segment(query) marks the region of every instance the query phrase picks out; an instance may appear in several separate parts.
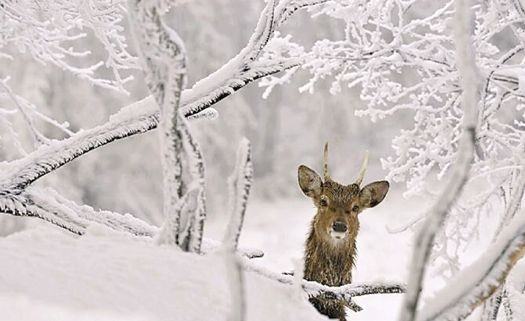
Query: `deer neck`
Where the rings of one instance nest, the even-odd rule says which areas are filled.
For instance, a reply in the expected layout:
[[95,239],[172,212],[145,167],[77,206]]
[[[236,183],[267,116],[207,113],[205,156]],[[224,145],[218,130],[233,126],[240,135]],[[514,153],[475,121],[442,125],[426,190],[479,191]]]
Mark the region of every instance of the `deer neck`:
[[343,240],[336,242],[330,239],[330,236],[317,233],[314,227],[315,223],[313,223],[307,240],[305,258],[305,279],[315,281],[332,286],[337,286],[350,283],[352,279],[352,269],[354,265],[356,253],[356,240],[358,227],[351,233]]

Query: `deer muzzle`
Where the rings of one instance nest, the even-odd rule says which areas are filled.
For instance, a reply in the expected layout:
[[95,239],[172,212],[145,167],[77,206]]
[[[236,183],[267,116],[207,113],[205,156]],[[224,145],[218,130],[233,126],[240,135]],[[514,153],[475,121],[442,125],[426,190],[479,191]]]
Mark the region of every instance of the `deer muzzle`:
[[341,221],[337,220],[332,225],[330,232],[331,237],[332,237],[337,240],[343,239],[346,235],[346,233],[348,229],[346,223]]

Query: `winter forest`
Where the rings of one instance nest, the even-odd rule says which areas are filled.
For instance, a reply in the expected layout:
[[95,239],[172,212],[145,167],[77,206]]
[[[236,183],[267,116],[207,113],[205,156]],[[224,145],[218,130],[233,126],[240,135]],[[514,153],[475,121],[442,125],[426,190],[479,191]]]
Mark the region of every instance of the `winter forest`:
[[135,321],[222,320],[228,321],[287,320],[418,320],[525,321],[525,213],[523,202],[525,187],[525,44],[525,2],[515,0],[0,0],[0,321],[117,320]]

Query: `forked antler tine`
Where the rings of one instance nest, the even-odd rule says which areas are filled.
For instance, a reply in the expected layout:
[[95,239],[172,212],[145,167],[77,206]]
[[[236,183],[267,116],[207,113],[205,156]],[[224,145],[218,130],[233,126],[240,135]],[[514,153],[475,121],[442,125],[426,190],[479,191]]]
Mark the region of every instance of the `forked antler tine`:
[[323,164],[323,172],[324,180],[326,181],[330,180],[330,178],[328,170],[328,142],[326,142],[324,147]]
[[368,158],[369,154],[368,149],[365,153],[365,157],[364,157],[362,165],[360,170],[359,175],[355,182],[358,186],[360,186],[364,178],[366,171],[368,163]]

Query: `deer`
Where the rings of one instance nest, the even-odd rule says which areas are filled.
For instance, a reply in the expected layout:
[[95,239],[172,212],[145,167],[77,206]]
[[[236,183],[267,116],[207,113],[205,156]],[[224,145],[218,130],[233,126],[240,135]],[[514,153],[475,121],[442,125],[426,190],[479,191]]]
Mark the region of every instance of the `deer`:
[[[299,187],[305,195],[312,199],[317,211],[312,221],[305,247],[304,276],[306,280],[313,281],[330,286],[341,286],[352,282],[352,270],[354,266],[357,252],[356,240],[359,230],[359,215],[365,209],[374,207],[383,201],[389,189],[389,182],[385,180],[373,182],[361,188],[368,162],[368,152],[366,153],[358,176],[354,183],[347,185],[340,184],[331,179],[328,170],[328,143],[324,145],[323,168],[323,179],[315,171],[304,165],[300,165],[298,169],[298,179]],[[330,318],[346,321],[345,307],[347,303],[343,300],[331,298],[322,294],[312,296],[308,299],[320,313]]]

